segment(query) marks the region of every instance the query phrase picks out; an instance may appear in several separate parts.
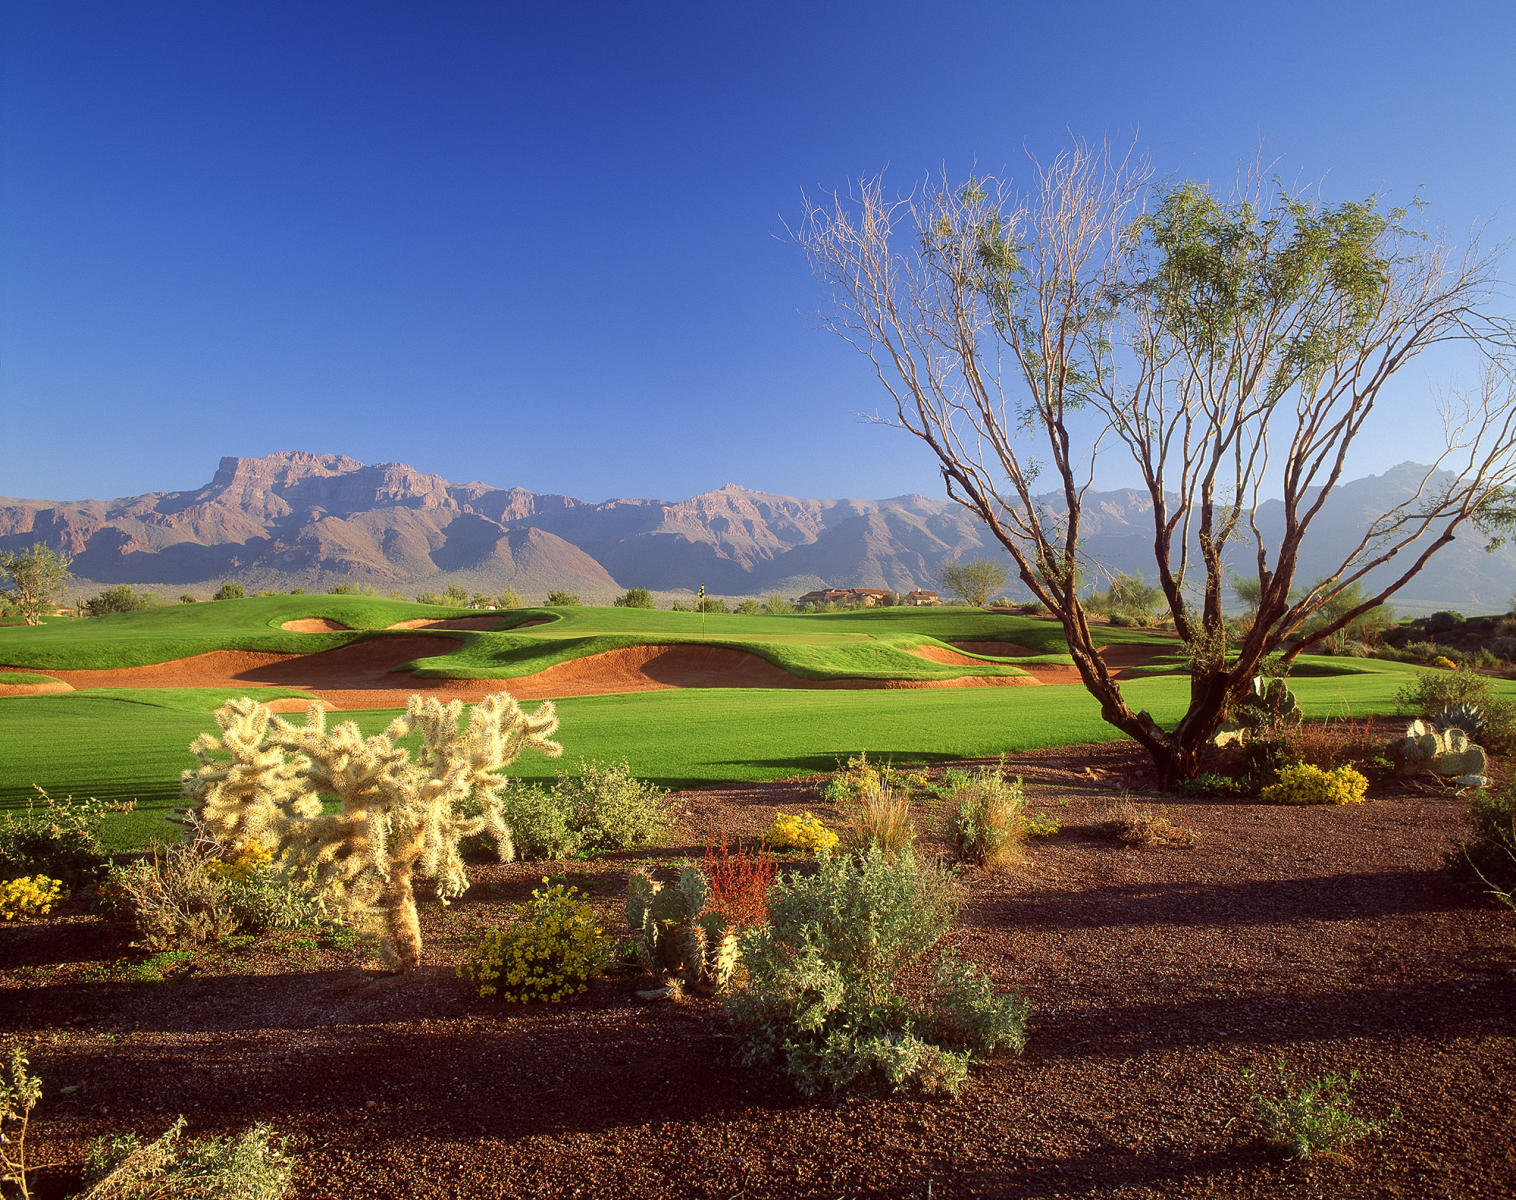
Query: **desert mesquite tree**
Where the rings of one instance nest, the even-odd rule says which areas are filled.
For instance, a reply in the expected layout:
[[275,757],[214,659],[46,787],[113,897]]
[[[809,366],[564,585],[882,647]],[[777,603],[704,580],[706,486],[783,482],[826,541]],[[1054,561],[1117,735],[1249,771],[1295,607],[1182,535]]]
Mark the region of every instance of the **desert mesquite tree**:
[[[303,727],[272,714],[267,706],[246,698],[228,702],[214,714],[223,736],[201,735],[190,747],[201,766],[183,773],[184,790],[210,833],[225,846],[238,846],[255,839],[272,848],[292,870],[312,869],[318,890],[330,889],[348,913],[376,912],[382,924],[385,953],[402,972],[419,966],[421,943],[412,887],[412,877],[434,878],[443,899],[462,894],[468,885],[458,845],[463,838],[485,831],[494,837],[503,860],[513,857],[511,834],[501,815],[501,792],[508,781],[497,772],[529,746],[557,758],[563,748],[550,739],[558,724],[551,702],[528,715],[509,694],[497,693],[476,704],[466,727],[460,728],[461,703],[411,695],[406,712],[377,736],[365,738],[353,721],[327,729],[322,708],[312,704]],[[414,731],[421,745],[415,757],[396,742]],[[336,797],[341,808],[323,815],[322,796]]]
[[[1404,586],[1462,526],[1510,518],[1509,488],[1516,479],[1516,395],[1509,360],[1510,330],[1488,313],[1495,264],[1476,247],[1461,255],[1407,225],[1407,213],[1369,201],[1331,205],[1278,191],[1253,171],[1226,200],[1197,184],[1156,184],[1145,162],[1076,144],[1047,165],[1034,164],[1032,185],[1023,196],[992,179],[931,186],[906,199],[889,199],[878,176],[808,208],[796,236],[831,294],[828,324],[865,354],[895,403],[889,420],[926,442],[939,461],[949,496],[975,513],[1010,553],[1021,580],[1061,621],[1074,663],[1106,719],[1147,748],[1165,784],[1195,772],[1201,750],[1230,707],[1243,697],[1262,660],[1355,585],[1371,583],[1360,601],[1311,629],[1317,639],[1345,626]],[[1081,560],[1081,505],[1112,452],[1136,472],[1151,504],[1156,583],[1193,663],[1189,709],[1171,730],[1129,706],[1098,653],[1076,586]],[[1434,460],[1413,497],[1376,519],[1320,583],[1292,596],[1300,550],[1391,380],[1427,348],[1456,340],[1482,358],[1482,385],[1443,404],[1436,420],[1418,416],[1417,441]],[[1248,562],[1260,602],[1251,630],[1230,646],[1221,603],[1234,561]],[[1284,529],[1273,545],[1259,526],[1260,502],[1282,496]]]

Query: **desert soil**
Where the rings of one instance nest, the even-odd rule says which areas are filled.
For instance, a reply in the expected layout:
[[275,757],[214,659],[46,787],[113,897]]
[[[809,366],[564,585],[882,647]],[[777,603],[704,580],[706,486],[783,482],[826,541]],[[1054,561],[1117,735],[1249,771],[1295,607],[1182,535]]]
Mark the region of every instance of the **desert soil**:
[[[991,1056],[957,1101],[863,1092],[831,1102],[801,1099],[777,1073],[741,1066],[717,1000],[642,1003],[630,973],[611,975],[565,1005],[504,1006],[476,997],[453,972],[481,931],[500,925],[546,874],[586,889],[613,939],[627,936],[620,906],[629,867],[699,856],[711,829],[754,838],[781,808],[837,816],[821,803],[814,780],[676,794],[679,823],[669,849],[590,862],[475,866],[471,891],[449,909],[424,900],[425,967],[406,977],[387,976],[360,950],[326,948],[296,933],[198,953],[157,983],[135,982],[119,936],[82,911],[0,927],[0,1025],[5,1043],[22,1040],[47,1088],[30,1136],[42,1198],[72,1188],[89,1138],[129,1129],[151,1136],[185,1113],[192,1133],[229,1133],[264,1120],[292,1139],[296,1197],[1065,1197],[1156,1200],[1172,1197],[1510,1198],[1516,1186],[1516,920],[1442,869],[1442,855],[1463,826],[1463,805],[1447,793],[1395,791],[1353,808],[1283,808],[1233,800],[1163,799],[1169,819],[1199,835],[1195,847],[1127,848],[1099,831],[1112,802],[1147,788],[1140,754],[1125,744],[1029,754],[1010,763],[1062,829],[1011,873],[963,875],[966,908],[950,941],[1033,1006],[1025,1054]],[[1260,1144],[1245,1071],[1267,1082],[1281,1057],[1297,1080],[1356,1069],[1355,1110],[1365,1117],[1400,1116],[1344,1159],[1282,1163]]]

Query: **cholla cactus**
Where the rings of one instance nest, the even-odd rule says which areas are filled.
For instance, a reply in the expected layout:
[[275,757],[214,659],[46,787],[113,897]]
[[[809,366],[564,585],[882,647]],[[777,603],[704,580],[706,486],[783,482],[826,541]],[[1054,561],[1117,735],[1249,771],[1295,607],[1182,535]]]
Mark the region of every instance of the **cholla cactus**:
[[[223,736],[202,735],[189,747],[201,765],[183,773],[183,788],[211,835],[227,847],[260,841],[294,870],[312,870],[317,891],[334,896],[348,915],[377,913],[384,939],[380,950],[402,972],[419,966],[421,941],[412,888],[413,877],[434,878],[442,900],[462,894],[468,885],[459,848],[461,839],[484,831],[493,836],[503,861],[513,857],[511,834],[501,815],[501,792],[508,780],[496,773],[529,746],[557,758],[563,748],[550,739],[558,724],[551,702],[528,715],[511,696],[498,692],[475,705],[467,727],[459,729],[462,704],[413,694],[405,711],[378,736],[365,738],[352,721],[327,730],[323,709],[312,704],[303,727],[272,714],[267,706],[246,698],[230,701],[214,714]],[[421,745],[415,757],[395,743],[414,731]],[[323,815],[322,795],[336,796],[341,808]]]
[[[638,869],[629,875],[626,911],[629,924],[637,939],[639,958],[647,972],[672,978],[682,969],[686,980],[697,992],[718,992],[730,979],[737,962],[737,939],[723,916],[704,910],[710,883],[698,868],[685,867],[676,885],[666,888]],[[649,994],[659,994],[672,989],[665,988]]]

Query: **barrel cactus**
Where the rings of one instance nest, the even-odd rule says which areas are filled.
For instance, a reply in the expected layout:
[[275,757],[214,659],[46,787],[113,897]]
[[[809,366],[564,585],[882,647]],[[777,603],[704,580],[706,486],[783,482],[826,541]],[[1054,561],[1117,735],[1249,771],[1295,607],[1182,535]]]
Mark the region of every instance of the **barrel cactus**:
[[693,989],[705,993],[717,992],[730,981],[737,962],[737,938],[722,915],[705,909],[710,884],[702,870],[685,866],[675,884],[666,887],[641,870],[630,872],[625,915],[636,939],[639,959],[649,973],[663,976],[668,982],[648,995],[667,995],[681,979]]

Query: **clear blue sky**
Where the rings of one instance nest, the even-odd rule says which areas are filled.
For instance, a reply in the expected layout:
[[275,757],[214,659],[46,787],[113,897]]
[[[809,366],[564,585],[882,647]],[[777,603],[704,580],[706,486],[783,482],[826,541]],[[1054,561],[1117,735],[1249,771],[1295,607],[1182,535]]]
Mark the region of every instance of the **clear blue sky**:
[[[5,0],[0,18],[0,495],[59,499],[102,498],[203,485],[221,455],[307,449],[596,500],[617,496],[680,498],[727,483],[806,497],[940,495],[939,473],[908,436],[855,421],[882,398],[861,357],[814,326],[819,288],[783,231],[801,196],[886,167],[903,188],[929,170],[1020,169],[1023,147],[1049,154],[1067,128],[1090,139],[1140,137],[1161,170],[1224,182],[1261,141],[1293,177],[1324,178],[1329,200],[1422,193],[1457,237],[1483,217],[1497,239],[1516,231],[1516,14],[1507,0],[1467,3],[909,3],[456,3]],[[1415,412],[1362,462],[1372,470],[1414,455]]]

